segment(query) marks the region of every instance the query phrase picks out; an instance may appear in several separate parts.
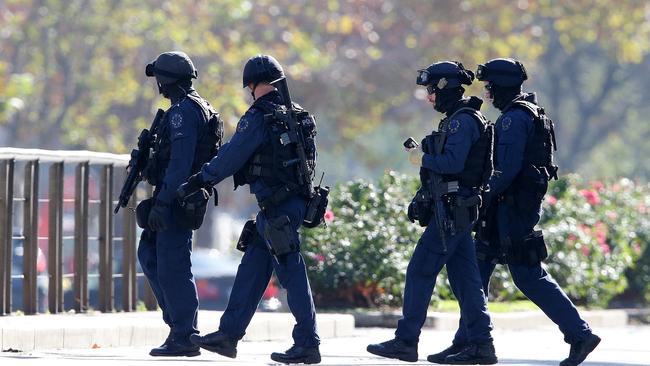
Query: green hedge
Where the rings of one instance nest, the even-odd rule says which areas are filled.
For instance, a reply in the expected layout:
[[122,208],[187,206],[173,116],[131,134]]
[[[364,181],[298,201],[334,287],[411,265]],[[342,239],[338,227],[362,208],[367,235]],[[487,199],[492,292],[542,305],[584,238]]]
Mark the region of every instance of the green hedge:
[[[650,248],[650,225],[647,212],[650,208],[650,187],[624,179],[608,184],[597,182],[583,182],[578,176],[570,175],[552,183],[544,205],[544,212],[540,226],[544,230],[550,254],[545,267],[575,302],[581,305],[596,307],[606,307],[612,298],[625,292],[632,301],[650,301]],[[401,305],[406,266],[414,247],[422,232],[422,228],[409,222],[405,213],[406,207],[418,185],[417,179],[393,172],[388,172],[374,184],[362,179],[336,185],[331,194],[330,206],[326,216],[327,225],[315,229],[303,231],[304,252],[316,301],[320,307],[372,307],[384,305],[395,306]],[[525,298],[512,283],[505,268],[499,265],[491,283],[491,299],[512,300]],[[453,298],[444,272],[439,276],[433,300]]]

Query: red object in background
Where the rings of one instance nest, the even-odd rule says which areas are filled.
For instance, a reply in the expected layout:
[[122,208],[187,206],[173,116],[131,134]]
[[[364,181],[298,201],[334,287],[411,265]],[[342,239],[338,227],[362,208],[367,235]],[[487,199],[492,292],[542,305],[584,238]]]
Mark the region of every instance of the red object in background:
[[277,296],[279,292],[279,290],[276,284],[275,283],[275,278],[272,278],[269,282],[269,283],[263,295],[263,299],[269,299]]
[[220,298],[220,292],[218,288],[212,284],[206,279],[200,279],[196,281],[197,292],[200,299],[207,299],[216,300]]

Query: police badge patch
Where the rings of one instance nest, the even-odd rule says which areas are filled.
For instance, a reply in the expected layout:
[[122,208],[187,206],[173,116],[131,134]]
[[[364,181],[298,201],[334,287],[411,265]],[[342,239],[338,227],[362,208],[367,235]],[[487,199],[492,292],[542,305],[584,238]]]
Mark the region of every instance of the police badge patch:
[[456,119],[454,119],[449,123],[448,130],[449,134],[453,134],[457,132],[460,126],[460,121]]
[[501,125],[501,129],[504,131],[508,130],[510,128],[512,121],[510,117],[505,117],[502,122]]
[[183,120],[182,115],[178,113],[177,113],[173,115],[171,119],[171,124],[174,129],[177,129],[181,127]]
[[247,119],[243,118],[239,121],[239,122],[237,126],[237,132],[241,132],[245,131],[248,126],[249,123]]

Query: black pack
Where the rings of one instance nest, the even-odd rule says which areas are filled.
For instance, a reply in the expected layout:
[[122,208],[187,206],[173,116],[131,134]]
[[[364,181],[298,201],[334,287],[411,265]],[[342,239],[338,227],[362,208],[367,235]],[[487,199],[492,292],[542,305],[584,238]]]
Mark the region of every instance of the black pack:
[[557,172],[559,167],[554,164],[553,155],[557,148],[553,122],[545,113],[544,108],[525,100],[517,100],[512,103],[511,108],[515,107],[519,107],[527,111],[533,116],[534,124],[534,134],[532,140],[526,146],[524,154],[524,166],[531,165],[538,168],[545,168],[549,178],[558,179]]
[[[309,200],[305,220],[302,224],[306,227],[311,228],[321,225],[328,202],[329,187],[313,187],[317,154],[315,141],[316,131],[315,119],[310,113],[296,104],[292,104],[292,110],[288,111],[285,106],[276,104],[266,101],[260,101],[254,105],[264,113],[264,120],[271,135],[270,140],[257,150],[240,171],[235,174],[235,186],[251,183],[260,178],[266,185],[275,188],[275,192],[259,205],[265,210],[271,209],[275,206],[291,196],[299,195]],[[292,131],[283,119],[288,113],[292,113],[296,116],[295,120],[298,131]],[[304,161],[300,156],[304,152]]]

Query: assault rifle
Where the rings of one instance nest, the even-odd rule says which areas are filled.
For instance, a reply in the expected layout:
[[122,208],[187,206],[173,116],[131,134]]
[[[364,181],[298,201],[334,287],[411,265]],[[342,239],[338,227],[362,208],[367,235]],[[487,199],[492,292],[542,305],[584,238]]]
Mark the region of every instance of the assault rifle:
[[143,177],[142,173],[146,167],[151,149],[154,142],[154,137],[156,134],[159,126],[164,115],[164,111],[159,108],[149,129],[143,129],[138,138],[137,149],[133,149],[131,153],[131,158],[127,170],[128,174],[120,193],[117,205],[113,211],[116,215],[121,207],[126,207],[132,195],[140,181],[142,181]]
[[299,124],[298,121],[300,111],[293,107],[286,79],[283,79],[273,84],[278,90],[282,97],[286,110],[275,110],[274,117],[286,124],[288,131],[281,135],[281,143],[284,145],[295,143],[295,147],[298,158],[283,162],[283,166],[287,167],[298,163],[298,184],[306,195],[310,196],[312,192],[313,171],[308,168],[305,148],[305,140],[302,129]]
[[[458,186],[445,183],[440,175],[427,170],[423,176],[423,194],[427,200],[431,200],[431,208],[433,215],[441,240],[444,252],[447,252],[446,233],[448,230],[454,234],[455,232],[454,223],[448,219],[444,205],[443,198],[445,194],[457,191]],[[426,137],[423,141],[422,151],[426,153],[434,153],[437,155],[441,154],[445,136],[444,133],[435,133]],[[413,149],[420,146],[411,136],[403,144],[407,150]]]

